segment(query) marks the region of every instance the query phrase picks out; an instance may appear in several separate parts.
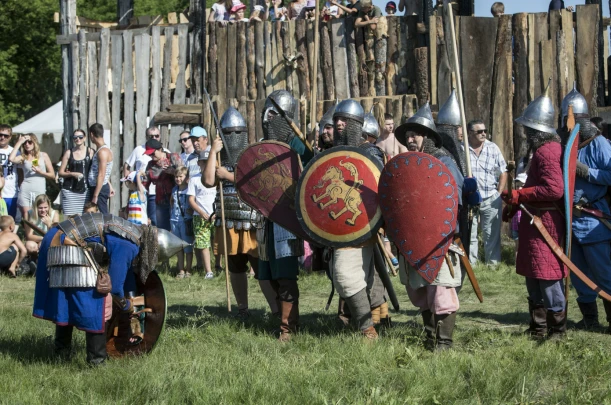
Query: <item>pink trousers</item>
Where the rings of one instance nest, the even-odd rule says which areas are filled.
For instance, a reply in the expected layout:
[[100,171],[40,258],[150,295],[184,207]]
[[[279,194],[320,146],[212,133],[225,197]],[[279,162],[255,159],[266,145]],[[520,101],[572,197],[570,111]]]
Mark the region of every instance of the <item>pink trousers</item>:
[[409,286],[406,286],[407,293],[413,305],[420,308],[421,311],[429,310],[433,313],[439,315],[443,315],[456,312],[459,308],[459,302],[456,289],[452,287],[447,287],[430,285],[425,287],[414,289]]

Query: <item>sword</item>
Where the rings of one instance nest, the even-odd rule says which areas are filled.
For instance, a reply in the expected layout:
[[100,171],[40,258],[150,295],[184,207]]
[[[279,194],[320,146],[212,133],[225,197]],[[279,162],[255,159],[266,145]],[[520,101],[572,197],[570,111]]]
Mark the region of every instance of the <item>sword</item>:
[[39,235],[44,237],[46,233],[46,232],[42,230],[42,229],[31,222],[24,218],[22,218],[22,223],[26,225],[31,228],[34,232],[39,234]]
[[387,290],[388,296],[395,310],[399,312],[399,303],[391,281],[386,268],[385,264],[379,245],[375,244],[374,247],[374,265],[377,272],[384,286]]
[[208,91],[207,93],[207,88],[203,87],[204,94],[205,94],[211,111],[213,116],[218,135],[220,136],[224,146],[225,151],[229,160],[233,161],[230,150],[227,147],[227,143],[223,133],[222,132],[218,118],[213,106]]
[[599,287],[586,275],[564,254],[563,250],[554,240],[548,232],[539,217],[529,212],[522,203],[520,206],[524,213],[531,217],[531,224],[534,224],[537,229],[554,254],[568,267],[571,272],[572,272],[590,288],[607,301],[611,301],[611,295],[610,295]]
[[[483,303],[483,296],[481,291],[477,280],[473,270],[467,256],[465,255],[459,255],[462,264],[464,268],[473,287],[475,293],[481,303]],[[460,238],[455,235],[454,242],[464,251],[465,251],[464,247]]]
[[278,112],[285,120],[293,131],[298,137],[301,141],[309,150],[311,152],[313,151],[312,147],[309,143],[305,138],[297,126],[290,117],[287,116],[285,111],[280,107],[274,99],[270,97],[269,99]]

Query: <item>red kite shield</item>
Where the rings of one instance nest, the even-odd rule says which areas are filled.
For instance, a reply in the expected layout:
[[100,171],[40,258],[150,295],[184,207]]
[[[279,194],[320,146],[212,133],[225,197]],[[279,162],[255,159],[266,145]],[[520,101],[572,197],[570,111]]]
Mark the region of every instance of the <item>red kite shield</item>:
[[427,282],[431,283],[435,280],[453,238],[457,223],[458,205],[458,190],[453,176],[443,163],[430,155],[417,152],[406,152],[396,156],[387,163],[382,173],[379,186],[380,202],[388,236],[396,244],[399,251],[412,267],[414,267]]
[[235,174],[236,189],[241,200],[258,211],[264,216],[303,239],[309,240],[301,227],[297,218],[295,203],[295,191],[301,171],[298,156],[287,144],[275,141],[263,141],[248,146],[240,155],[237,162]]
[[336,248],[356,246],[372,238],[381,226],[383,221],[378,199],[378,184],[382,167],[381,163],[374,160],[367,151],[356,147],[343,146],[332,148],[314,157],[305,168],[298,184],[296,198],[298,219],[306,233],[317,243]]

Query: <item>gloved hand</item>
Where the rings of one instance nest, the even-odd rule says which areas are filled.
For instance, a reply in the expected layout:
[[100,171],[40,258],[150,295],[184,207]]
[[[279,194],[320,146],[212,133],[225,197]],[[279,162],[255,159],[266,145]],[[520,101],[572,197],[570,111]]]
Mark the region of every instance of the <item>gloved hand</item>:
[[516,190],[512,190],[512,192],[510,196],[507,190],[503,190],[501,194],[501,198],[505,203],[509,205],[516,206],[519,204],[519,197],[520,193]]
[[588,179],[589,175],[589,166],[584,163],[577,161],[576,170],[576,175],[582,178]]
[[474,177],[465,177],[463,185],[463,199],[467,205],[473,206],[481,204],[482,200],[481,194],[479,192],[477,182]]
[[503,209],[502,216],[502,221],[505,222],[510,222],[513,217],[517,212],[519,208],[519,206],[517,205],[513,205],[511,206],[511,210],[509,210],[509,206],[506,205]]

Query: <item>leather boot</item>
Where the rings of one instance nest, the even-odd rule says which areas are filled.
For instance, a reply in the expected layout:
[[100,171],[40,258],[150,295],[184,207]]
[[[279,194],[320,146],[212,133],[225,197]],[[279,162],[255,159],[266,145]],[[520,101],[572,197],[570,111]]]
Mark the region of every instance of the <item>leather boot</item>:
[[389,303],[385,302],[380,306],[380,326],[388,328],[392,327],[392,324],[391,319],[389,315],[388,308],[388,304]]
[[584,330],[592,329],[600,327],[600,324],[598,320],[598,309],[596,301],[592,303],[587,303],[577,302],[583,317],[583,319],[576,324],[574,328]]
[[361,331],[362,334],[369,340],[375,340],[378,338],[378,334],[374,326],[371,326]]
[[344,299],[340,297],[339,299],[338,306],[338,318],[342,325],[346,328],[350,326],[351,315],[350,310]]
[[279,341],[283,342],[287,342],[291,340],[291,336],[298,331],[299,325],[299,313],[298,302],[291,302],[281,301],[281,320]]
[[274,288],[273,283],[269,280],[259,280],[259,285],[263,294],[267,301],[271,312],[273,316],[278,317],[280,316],[280,307],[277,290]]
[[422,317],[425,331],[425,347],[430,350],[433,350],[435,346],[436,334],[436,326],[434,316],[430,310],[426,310],[421,313]]
[[611,334],[611,302],[603,299],[603,302],[606,315],[606,319],[609,324],[608,328],[606,329],[605,333],[610,334]]
[[566,324],[567,320],[566,315],[566,311],[555,312],[553,311],[547,311],[548,339],[552,339],[555,340],[564,338],[566,335]]
[[106,336],[103,332],[99,334],[86,332],[86,339],[87,363],[92,366],[96,366],[104,363],[107,358],[106,343]]
[[376,325],[380,324],[380,320],[381,318],[380,313],[381,313],[379,305],[378,307],[371,308],[372,320],[375,326]]
[[55,354],[66,360],[69,360],[72,354],[72,340],[73,326],[64,326],[56,325],[55,332],[55,338],[54,342],[55,348]]
[[232,288],[236,301],[238,308],[238,312],[237,317],[244,321],[250,316],[248,309],[248,276],[246,272],[238,273],[229,272]]
[[528,299],[529,307],[530,321],[530,325],[528,329],[523,333],[536,340],[540,340],[545,338],[547,331],[547,312],[545,308],[542,304],[534,304],[534,302]]
[[453,344],[453,331],[455,326],[456,316],[456,312],[450,314],[440,315],[435,314],[434,318],[437,325],[437,329],[436,333],[437,343],[434,351],[442,351],[447,350],[452,348]]

